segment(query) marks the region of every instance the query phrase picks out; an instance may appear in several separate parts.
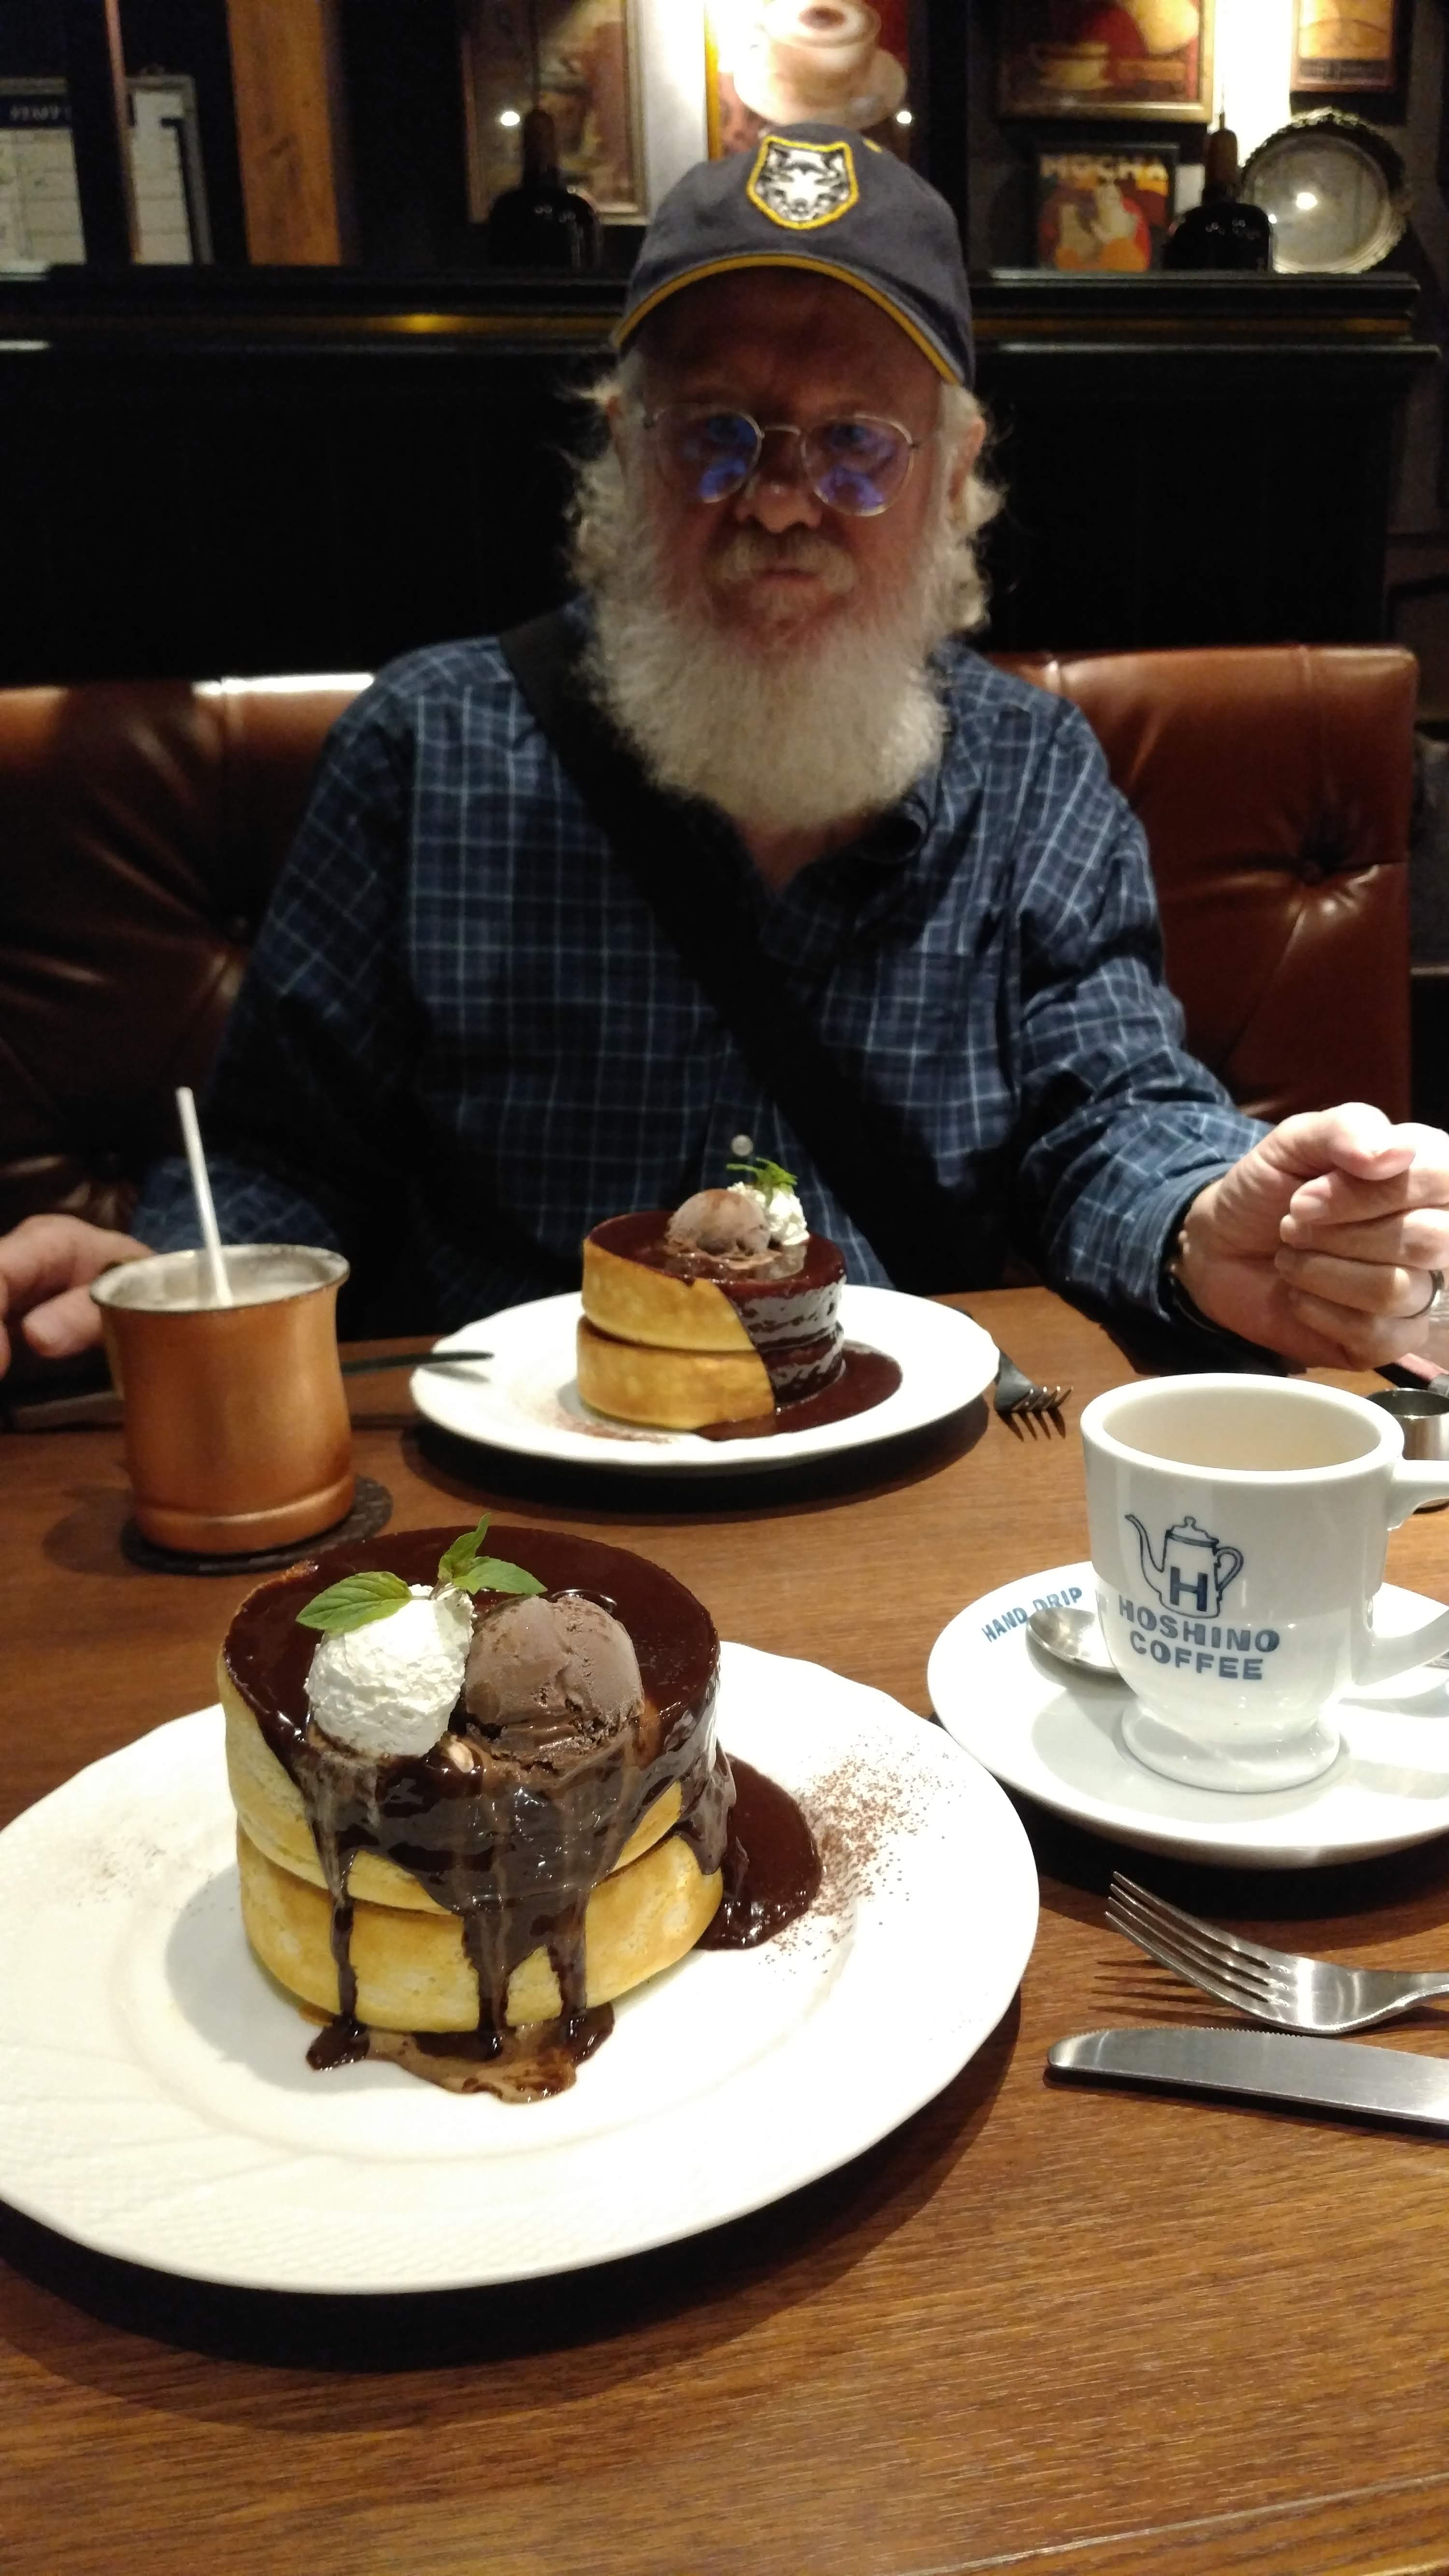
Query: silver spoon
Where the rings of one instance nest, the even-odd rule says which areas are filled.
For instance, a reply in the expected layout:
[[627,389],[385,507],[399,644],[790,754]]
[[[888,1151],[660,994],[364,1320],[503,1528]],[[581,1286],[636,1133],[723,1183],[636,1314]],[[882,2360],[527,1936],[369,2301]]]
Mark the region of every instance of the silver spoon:
[[[1032,1611],[1027,1623],[1030,1632],[1049,1655],[1067,1667],[1082,1669],[1113,1681],[1122,1679],[1106,1650],[1100,1624],[1094,1611],[1059,1607],[1042,1607]],[[1449,1654],[1430,1659],[1425,1669],[1449,1668]]]
[[1033,1609],[1027,1622],[1030,1632],[1050,1656],[1067,1666],[1082,1669],[1112,1680],[1121,1678],[1110,1658],[1095,1611],[1052,1606]]

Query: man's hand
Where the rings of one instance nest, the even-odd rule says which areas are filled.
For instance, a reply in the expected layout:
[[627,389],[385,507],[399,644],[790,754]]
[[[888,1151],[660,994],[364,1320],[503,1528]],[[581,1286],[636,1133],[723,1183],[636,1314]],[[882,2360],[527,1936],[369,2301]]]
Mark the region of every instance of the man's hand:
[[1298,1115],[1285,1121],[1193,1202],[1183,1228],[1177,1274],[1190,1297],[1213,1321],[1305,1365],[1370,1368],[1415,1353],[1449,1365],[1449,1319],[1432,1327],[1420,1320],[1432,1294],[1432,1271],[1449,1272],[1449,1135],[1417,1124],[1392,1125],[1375,1107],[1351,1103],[1332,1110]]
[[100,1315],[88,1293],[89,1283],[113,1264],[146,1255],[148,1247],[126,1235],[96,1227],[70,1215],[56,1214],[29,1217],[0,1241],[0,1375],[10,1366],[11,1342],[5,1328],[23,1318],[23,1337],[38,1354],[49,1359],[70,1356],[94,1345],[100,1338]]

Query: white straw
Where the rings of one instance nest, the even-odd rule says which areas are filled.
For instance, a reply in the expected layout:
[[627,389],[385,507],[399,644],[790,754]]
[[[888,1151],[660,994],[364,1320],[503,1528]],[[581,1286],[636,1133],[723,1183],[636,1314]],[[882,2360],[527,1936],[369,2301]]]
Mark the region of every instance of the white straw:
[[232,1306],[234,1300],[222,1252],[221,1242],[202,1145],[192,1089],[183,1086],[177,1089],[176,1099],[200,1224],[210,1267],[213,1297],[218,1306]]

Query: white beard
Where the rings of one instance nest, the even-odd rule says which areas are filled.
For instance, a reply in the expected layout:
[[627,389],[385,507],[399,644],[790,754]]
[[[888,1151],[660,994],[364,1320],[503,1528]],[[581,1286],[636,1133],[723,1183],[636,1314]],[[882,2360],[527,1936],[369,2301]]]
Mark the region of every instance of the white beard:
[[[591,688],[659,785],[715,804],[738,825],[766,831],[814,830],[886,810],[938,759],[946,722],[927,658],[954,625],[959,582],[943,492],[923,533],[909,580],[886,609],[869,617],[846,609],[831,616],[827,633],[792,642],[785,624],[746,635],[717,616],[708,598],[687,604],[671,599],[646,514],[627,495],[621,478],[616,490],[591,492],[590,551],[596,632],[587,667]],[[855,587],[855,566],[842,548],[803,529],[777,539],[748,526],[739,530],[720,567],[724,588],[763,560],[806,562],[842,594]]]

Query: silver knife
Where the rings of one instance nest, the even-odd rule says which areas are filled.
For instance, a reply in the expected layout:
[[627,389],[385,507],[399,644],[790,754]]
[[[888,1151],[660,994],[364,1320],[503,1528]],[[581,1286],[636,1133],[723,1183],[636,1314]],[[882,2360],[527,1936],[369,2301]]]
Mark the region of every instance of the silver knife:
[[1338,2111],[1449,2129],[1449,2060],[1347,2040],[1295,2036],[1281,2032],[1221,2028],[1154,2026],[1083,2033],[1058,2042],[1049,2051],[1048,2066],[1058,2075],[1266,2099],[1302,2109]]
[[446,1368],[467,1363],[491,1361],[494,1355],[488,1351],[468,1349],[450,1351],[383,1355],[342,1360],[340,1366],[343,1377],[397,1368],[418,1369]]

